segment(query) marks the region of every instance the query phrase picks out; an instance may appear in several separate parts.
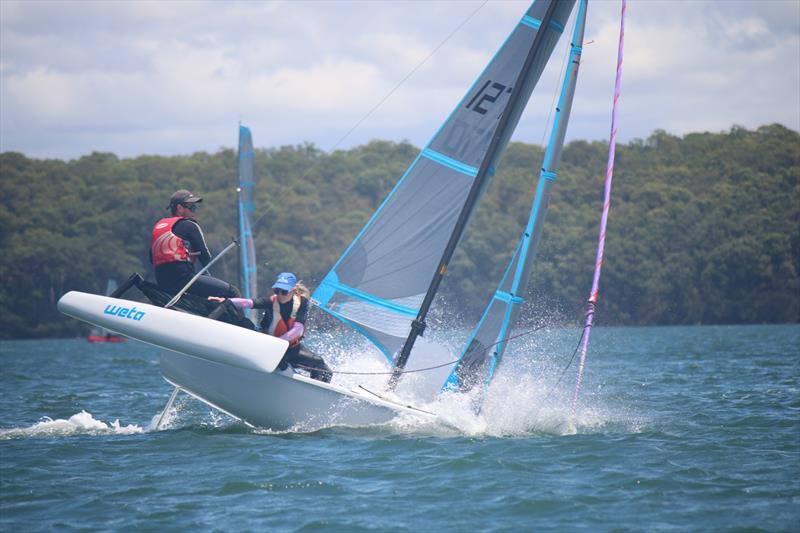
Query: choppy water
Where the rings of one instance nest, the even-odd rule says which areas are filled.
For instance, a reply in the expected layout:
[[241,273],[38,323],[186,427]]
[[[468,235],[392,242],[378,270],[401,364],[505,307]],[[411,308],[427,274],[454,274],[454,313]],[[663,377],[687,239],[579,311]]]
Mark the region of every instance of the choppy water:
[[422,425],[407,419],[383,426],[274,433],[250,428],[184,397],[171,414],[166,429],[152,431],[153,422],[171,391],[159,375],[157,350],[141,344],[89,345],[83,340],[1,342],[0,400],[0,529],[10,531],[89,529],[326,531],[715,530],[800,531],[800,326],[753,326],[749,327],[599,328],[595,331],[574,435],[566,431],[575,365],[558,381],[580,333],[574,330],[551,331],[532,337],[511,353],[490,395],[483,419],[474,419],[463,405],[451,400],[435,404],[459,427]]

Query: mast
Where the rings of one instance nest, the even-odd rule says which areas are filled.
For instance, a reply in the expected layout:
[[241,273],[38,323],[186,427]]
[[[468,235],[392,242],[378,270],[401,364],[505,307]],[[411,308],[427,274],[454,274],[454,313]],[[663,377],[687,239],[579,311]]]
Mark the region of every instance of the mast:
[[612,112],[611,127],[604,192],[603,206],[599,231],[596,259],[590,296],[588,300],[575,390],[571,404],[570,415],[570,423],[574,421],[582,380],[582,376],[588,350],[596,303],[598,299],[600,274],[604,257],[605,237],[610,205],[617,130],[617,116],[621,87],[621,80],[623,60],[626,0],[622,0],[621,15],[618,49],[618,54]]
[[425,319],[436,293],[447,270],[448,265],[483,189],[494,170],[492,166],[503,144],[503,140],[511,123],[511,119],[523,96],[522,83],[527,77],[539,52],[540,45],[552,20],[558,0],[551,0],[532,43],[514,86],[517,90],[511,92],[508,104],[491,139],[488,149],[470,189],[467,199],[460,213],[437,268],[416,317],[411,324],[411,329],[396,362],[388,387],[394,389],[407,362],[416,340],[424,331],[426,326]]
[[247,291],[247,282],[246,275],[244,271],[244,265],[243,256],[245,253],[245,247],[242,221],[243,221],[242,199],[241,174],[241,155],[242,141],[241,120],[238,124],[239,132],[239,136],[237,154],[236,198],[238,231],[239,237],[240,251],[237,257],[237,271],[239,274],[239,287],[241,287],[245,296]]

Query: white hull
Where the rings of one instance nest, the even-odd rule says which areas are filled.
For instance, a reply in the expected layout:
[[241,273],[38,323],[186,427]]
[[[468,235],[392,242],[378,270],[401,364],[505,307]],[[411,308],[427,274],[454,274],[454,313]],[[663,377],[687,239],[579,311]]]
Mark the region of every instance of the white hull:
[[165,351],[161,355],[161,373],[167,381],[207,404],[254,426],[279,430],[291,429],[310,430],[332,426],[358,426],[388,422],[399,414],[404,413],[434,420],[434,414],[378,397],[363,389],[350,390],[315,380],[289,370],[268,373],[246,369],[173,352]]
[[157,307],[149,304],[72,291],[61,297],[57,305],[59,312],[140,341],[170,350],[238,367],[267,372],[275,371],[288,347],[288,342],[277,338],[228,324],[176,310]]
[[387,422],[402,412],[434,420],[434,414],[397,403],[360,388],[352,390],[316,381],[291,371],[275,371],[288,346],[287,342],[271,336],[179,311],[141,303],[73,291],[64,295],[58,302],[58,308],[62,313],[140,341],[163,348],[161,359],[162,376],[169,382],[211,406],[254,426],[280,430],[294,428],[310,429],[335,425],[363,425]]

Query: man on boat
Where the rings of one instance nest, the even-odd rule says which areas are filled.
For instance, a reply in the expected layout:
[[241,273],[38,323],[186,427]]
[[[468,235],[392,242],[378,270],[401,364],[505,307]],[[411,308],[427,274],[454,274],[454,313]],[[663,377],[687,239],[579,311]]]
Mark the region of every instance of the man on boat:
[[[177,191],[171,196],[169,206],[171,216],[158,221],[153,228],[150,245],[150,257],[155,270],[156,281],[160,289],[172,294],[179,292],[196,274],[195,264],[198,260],[204,267],[212,260],[200,226],[196,220],[196,213],[202,199],[184,188]],[[193,284],[187,292],[200,296],[238,297],[240,293],[237,287],[209,275],[202,275]]]
[[[279,368],[285,369],[287,363],[310,372],[310,377],[327,383],[331,381],[332,372],[321,357],[304,347],[301,343],[304,334],[309,305],[310,292],[293,273],[286,272],[279,274],[272,288],[273,294],[255,299],[235,298],[229,299],[235,306],[248,309],[252,308],[265,310],[260,326],[262,332],[287,340],[290,344]],[[223,301],[222,298],[208,297],[213,301]]]

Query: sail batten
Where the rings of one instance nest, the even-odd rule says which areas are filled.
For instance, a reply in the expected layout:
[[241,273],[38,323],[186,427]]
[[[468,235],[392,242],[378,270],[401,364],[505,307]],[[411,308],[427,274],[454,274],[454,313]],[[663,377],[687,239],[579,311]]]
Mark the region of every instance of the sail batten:
[[435,151],[427,147],[422,153],[425,157],[446,167],[460,172],[474,178],[477,176],[479,169]]

